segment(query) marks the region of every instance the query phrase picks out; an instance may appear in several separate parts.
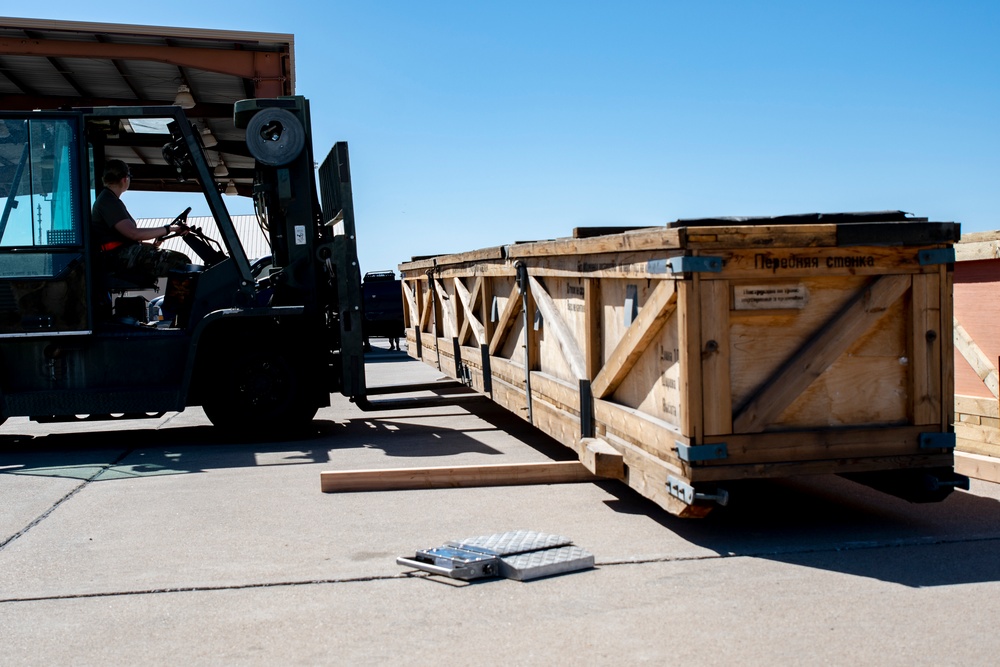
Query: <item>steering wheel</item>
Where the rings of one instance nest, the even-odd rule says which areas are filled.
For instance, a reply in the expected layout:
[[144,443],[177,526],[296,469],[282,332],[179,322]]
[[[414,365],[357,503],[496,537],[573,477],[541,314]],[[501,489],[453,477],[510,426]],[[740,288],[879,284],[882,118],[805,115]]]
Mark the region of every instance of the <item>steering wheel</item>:
[[188,207],[176,217],[173,220],[170,225],[180,224],[181,225],[186,225],[187,218],[193,207]]
[[207,266],[212,266],[224,260],[226,256],[218,242],[204,234],[200,227],[189,227],[186,222],[188,215],[192,209],[188,207],[173,220],[170,225],[180,225],[185,231],[165,235],[159,239],[161,241],[181,236],[184,241]]
[[[192,208],[188,207],[170,222],[168,226],[178,225],[186,229],[188,229],[186,222],[189,213],[191,212]],[[170,239],[181,235],[181,233],[177,232],[175,233],[171,233],[161,237],[160,241]]]

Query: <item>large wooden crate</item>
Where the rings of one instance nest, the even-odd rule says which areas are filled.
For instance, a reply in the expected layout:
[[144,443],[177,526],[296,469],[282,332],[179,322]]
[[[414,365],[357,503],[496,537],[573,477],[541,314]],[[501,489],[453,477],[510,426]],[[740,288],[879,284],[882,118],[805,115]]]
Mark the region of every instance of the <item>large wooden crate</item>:
[[1000,231],[963,235],[956,247],[956,262],[954,272],[955,358],[955,401],[957,445],[956,469],[963,474],[994,482],[1000,482],[1000,411],[998,407],[998,363],[1000,353]]
[[916,498],[941,482],[927,497],[937,500],[948,493],[953,460],[952,266],[959,225],[885,215],[855,215],[745,220],[702,220],[596,236],[579,229],[573,238],[510,245],[401,264],[409,353],[480,391],[572,449],[598,474],[617,477],[676,515],[701,516],[725,496],[725,481],[821,473],[851,474]]

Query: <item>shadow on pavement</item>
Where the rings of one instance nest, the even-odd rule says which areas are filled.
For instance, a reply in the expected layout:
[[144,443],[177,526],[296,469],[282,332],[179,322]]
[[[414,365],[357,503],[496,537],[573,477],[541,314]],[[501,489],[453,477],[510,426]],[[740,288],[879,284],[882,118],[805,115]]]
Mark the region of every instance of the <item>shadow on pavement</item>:
[[646,514],[687,541],[725,556],[750,557],[885,581],[912,587],[922,587],[1000,581],[1000,501],[958,491],[939,504],[912,504],[829,474],[780,480],[754,480],[726,486],[731,493],[731,503],[700,520],[679,519],[659,509],[621,483],[601,483],[616,498],[607,504],[618,512]]
[[[553,458],[574,458],[573,453],[498,407],[483,403],[473,414],[477,419],[456,427],[445,426],[449,418],[469,417],[469,413],[458,409],[451,413],[393,413],[390,417],[373,413],[342,421],[315,419],[309,432],[296,439],[241,441],[210,426],[159,428],[143,427],[144,421],[132,421],[126,429],[121,422],[108,422],[108,429],[37,435],[13,432],[0,434],[0,474],[32,475],[84,479],[96,481],[173,474],[195,473],[218,469],[279,465],[329,463],[336,451],[357,448],[377,448],[389,457],[412,458],[433,458],[465,453],[498,455],[502,452],[478,439],[477,435],[501,430],[513,434],[526,444]],[[423,423],[412,423],[411,419],[420,419]]]

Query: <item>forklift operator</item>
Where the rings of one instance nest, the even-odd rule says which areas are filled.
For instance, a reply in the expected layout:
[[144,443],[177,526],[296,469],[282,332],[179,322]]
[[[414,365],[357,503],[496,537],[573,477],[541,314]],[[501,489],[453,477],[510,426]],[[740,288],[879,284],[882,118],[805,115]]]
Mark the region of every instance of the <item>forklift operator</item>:
[[[151,228],[139,228],[120,198],[129,188],[131,177],[130,170],[124,161],[113,159],[107,161],[102,177],[104,188],[96,198],[92,212],[91,228],[93,245],[100,248],[102,263],[109,272],[126,272],[148,277],[151,281],[158,277],[166,277],[171,269],[184,269],[191,261],[184,253],[158,248],[163,238],[172,233],[187,234],[187,227],[177,224]],[[141,243],[152,239],[153,244]]]

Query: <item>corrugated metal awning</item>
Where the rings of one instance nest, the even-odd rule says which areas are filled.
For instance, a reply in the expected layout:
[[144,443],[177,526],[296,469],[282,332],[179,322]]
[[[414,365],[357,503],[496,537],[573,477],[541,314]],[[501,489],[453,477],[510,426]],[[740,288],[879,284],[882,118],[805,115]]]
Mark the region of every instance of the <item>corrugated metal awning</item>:
[[[181,85],[188,88],[195,104],[185,114],[202,131],[207,129],[218,143],[206,148],[211,163],[224,162],[230,174],[218,180],[223,187],[232,179],[243,195],[251,192],[254,161],[245,147],[244,132],[233,124],[233,105],[240,99],[294,95],[293,35],[10,18],[0,18],[0,110],[55,109],[69,107],[173,105]],[[132,190],[193,191],[201,187],[162,177],[162,136],[124,133],[106,148],[106,157],[122,159],[133,168]]]

